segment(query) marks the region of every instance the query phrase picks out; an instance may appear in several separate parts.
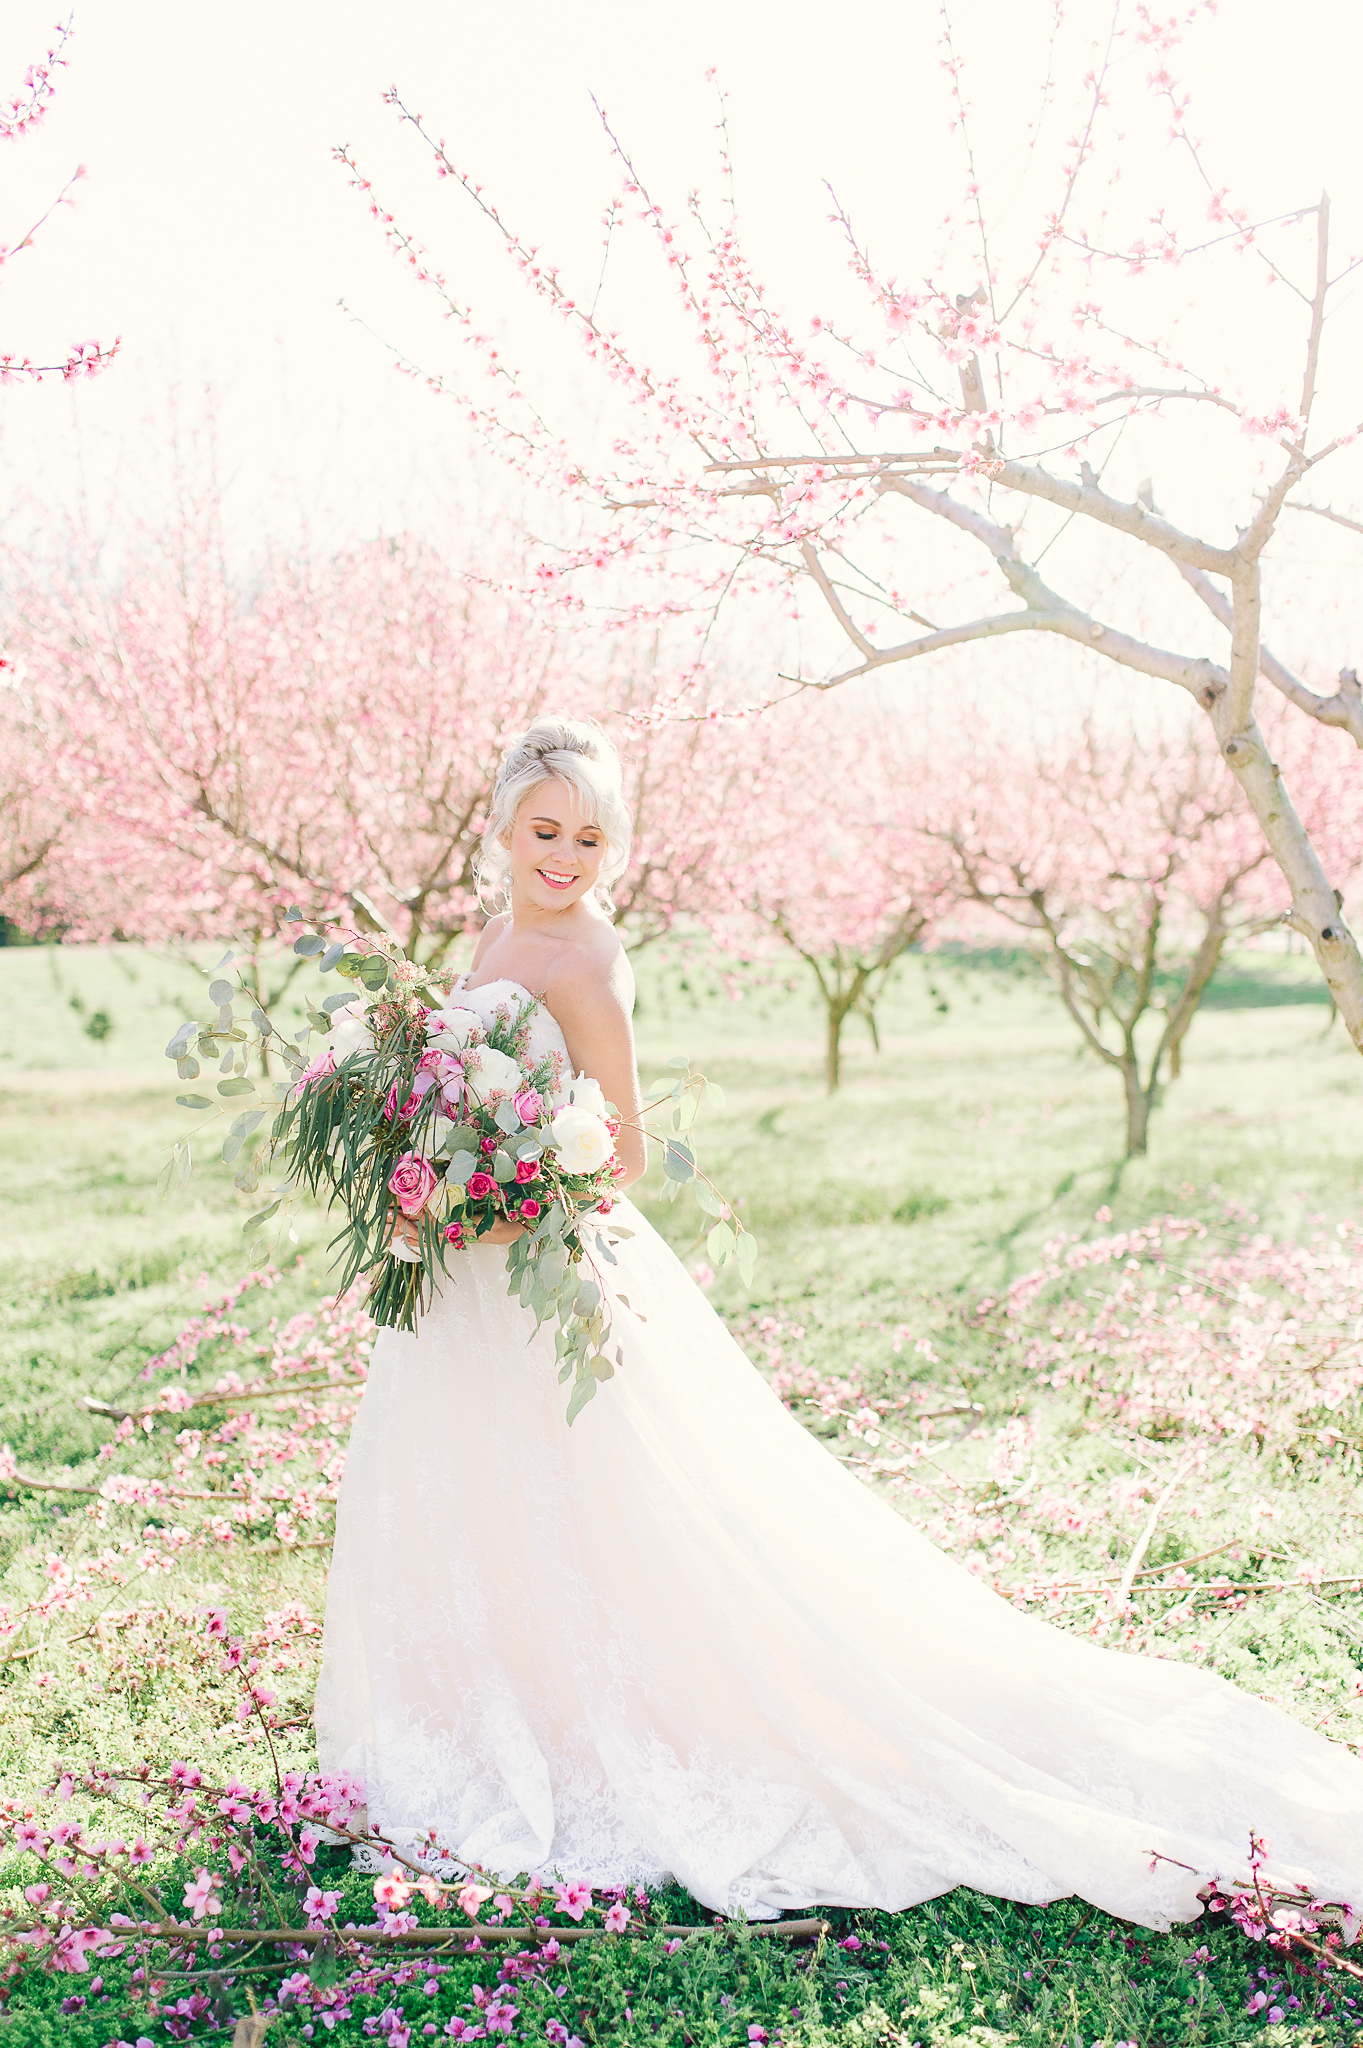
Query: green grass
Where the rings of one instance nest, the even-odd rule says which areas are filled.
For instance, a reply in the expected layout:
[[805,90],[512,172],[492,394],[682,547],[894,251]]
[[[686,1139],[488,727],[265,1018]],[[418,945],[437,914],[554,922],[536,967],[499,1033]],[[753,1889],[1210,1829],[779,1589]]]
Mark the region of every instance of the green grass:
[[[1302,960],[1254,953],[1225,964],[1189,1037],[1182,1074],[1156,1110],[1148,1158],[1124,1161],[1117,1081],[1081,1051],[1053,993],[1026,961],[1001,954],[909,959],[882,1004],[880,1054],[857,1019],[847,1027],[844,1088],[823,1094],[821,1018],[802,980],[787,988],[742,974],[730,1002],[725,962],[679,951],[641,957],[638,1031],[644,1079],[679,1051],[724,1085],[728,1106],[701,1125],[701,1158],[762,1244],[751,1290],[726,1269],[710,1295],[742,1335],[771,1318],[807,1369],[891,1386],[908,1371],[891,1346],[899,1327],[932,1336],[944,1389],[979,1369],[960,1310],[1037,1264],[1043,1244],[1063,1232],[1090,1233],[1102,1207],[1122,1229],[1164,1212],[1216,1216],[1228,1198],[1283,1238],[1363,1211],[1363,1068]],[[220,1291],[242,1269],[242,1221],[258,1205],[211,1162],[164,1205],[154,1183],[171,1141],[191,1126],[161,1051],[197,982],[193,965],[131,948],[0,948],[0,1115],[6,1164],[0,1214],[0,1433],[27,1470],[80,1480],[110,1429],[81,1400],[117,1396],[200,1303],[200,1275]],[[1352,2015],[1317,2014],[1310,1986],[1279,2029],[1243,2009],[1264,1955],[1224,1928],[1210,1932],[1208,1959],[1189,1963],[1204,1930],[1155,1938],[1065,1904],[1041,1914],[959,1894],[908,1915],[833,1915],[839,1939],[855,1931],[864,1949],[792,1952],[726,1937],[674,1959],[613,1942],[573,1962],[570,2025],[588,2041],[743,2042],[758,2022],[788,2044],[1016,2043],[1326,2041],[1354,2037]],[[184,1753],[223,1711],[182,1689],[170,1621],[118,1675],[92,1652],[44,1655],[49,1683],[39,1690],[34,1658],[0,1672],[0,1790],[18,1795],[61,1754]],[[1262,1613],[1226,1640],[1224,1670],[1315,1713],[1363,1662],[1360,1622]],[[13,1981],[0,2039],[96,2048],[119,2038],[118,1972],[108,1972],[110,2002],[59,2013],[72,1980]],[[272,1557],[247,1581],[192,1580],[171,1602],[227,1596],[245,1620],[294,1597],[319,1609],[325,1565],[315,1553]],[[0,1508],[0,1569],[11,1589],[33,1583],[45,1546],[67,1542],[81,1509],[15,1492]],[[306,1217],[280,1255],[288,1275],[268,1310],[287,1314],[326,1288],[323,1221]],[[641,1203],[692,1265],[705,1261],[695,1208],[665,1203],[655,1174]],[[440,2024],[467,1994],[471,1962],[440,1978]],[[1325,1500],[1303,1486],[1293,1512],[1321,1517]],[[543,2038],[543,2013],[526,1992],[526,2038]],[[986,1397],[1004,1415],[1019,1391],[1001,1380]],[[361,2006],[330,2039],[363,2040]],[[302,2038],[282,2016],[269,2039]],[[1040,1425],[1063,1428],[1060,1401]]]

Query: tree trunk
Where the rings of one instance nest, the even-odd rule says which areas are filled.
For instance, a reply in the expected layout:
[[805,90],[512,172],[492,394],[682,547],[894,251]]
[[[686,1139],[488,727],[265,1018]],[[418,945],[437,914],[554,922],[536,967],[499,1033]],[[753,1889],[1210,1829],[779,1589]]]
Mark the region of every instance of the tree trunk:
[[1134,1059],[1122,1063],[1127,1112],[1127,1157],[1145,1156],[1148,1146],[1148,1122],[1154,1083],[1154,1076],[1148,1090],[1141,1085],[1138,1067]]
[[1207,707],[1224,756],[1258,818],[1275,860],[1291,891],[1292,909],[1284,920],[1310,941],[1331,996],[1356,1047],[1363,1052],[1363,959],[1356,938],[1344,921],[1338,900],[1252,714],[1236,729],[1228,692]]
[[841,1001],[829,1001],[827,1011],[827,1029],[825,1075],[827,1093],[832,1094],[838,1089],[840,1081],[840,1034],[848,1012],[849,1005]]

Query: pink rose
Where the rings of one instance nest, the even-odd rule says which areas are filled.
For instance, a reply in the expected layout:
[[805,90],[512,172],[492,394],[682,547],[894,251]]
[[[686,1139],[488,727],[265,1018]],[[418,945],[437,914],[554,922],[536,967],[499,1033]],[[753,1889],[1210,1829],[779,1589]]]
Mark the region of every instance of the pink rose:
[[457,1248],[462,1248],[465,1241],[463,1224],[456,1221],[446,1226],[444,1233],[444,1238],[446,1242]]
[[493,1191],[495,1184],[492,1176],[480,1171],[471,1175],[467,1185],[469,1196],[476,1200],[481,1200]]
[[517,1161],[515,1175],[517,1184],[523,1185],[539,1177],[541,1169],[540,1162],[535,1159],[523,1159]]
[[328,1044],[321,1052],[317,1054],[299,1077],[297,1085],[301,1090],[314,1081],[335,1072],[335,1060],[332,1048]]
[[386,1100],[384,1112],[385,1117],[391,1121],[397,1113],[397,1085],[396,1080],[392,1085]]
[[413,1091],[405,1100],[396,1112],[398,1120],[408,1121],[414,1117],[420,1105],[421,1095]]
[[519,1213],[523,1218],[529,1221],[535,1220],[541,1212],[541,1204],[533,1198],[528,1198],[520,1204]]
[[513,1097],[513,1106],[522,1123],[528,1126],[538,1122],[544,1110],[544,1100],[536,1089],[530,1088],[522,1091]]
[[437,1185],[438,1177],[430,1161],[408,1151],[398,1160],[388,1183],[388,1188],[395,1198],[404,1215],[410,1217],[420,1214],[428,1202]]
[[496,1151],[497,1141],[491,1137],[484,1137],[480,1142],[480,1150],[485,1155],[490,1155]]

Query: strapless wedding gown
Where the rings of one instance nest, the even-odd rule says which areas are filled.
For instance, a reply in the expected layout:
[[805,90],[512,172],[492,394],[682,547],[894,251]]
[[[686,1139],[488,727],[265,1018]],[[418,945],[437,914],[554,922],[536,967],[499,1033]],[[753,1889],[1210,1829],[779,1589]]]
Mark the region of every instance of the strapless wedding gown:
[[[615,1311],[626,1362],[569,1429],[551,1341],[508,1296],[503,1248],[471,1248],[413,1334],[381,1333],[353,1431],[338,1514],[316,1717],[321,1762],[364,1778],[372,1822],[400,1846],[433,1826],[449,1852],[507,1877],[534,1870],[604,1885],[674,1876],[707,1908],[754,1919],[816,1904],[900,1909],[960,1885],[1034,1904],[1070,1894],[1155,1929],[1196,1915],[1205,1879],[1243,1874],[1250,1829],[1269,1839],[1274,1874],[1363,1903],[1363,1761],[1212,1675],[1181,1664],[1106,1651],[1017,1611],[951,1561],[846,1472],[782,1407],[663,1241],[627,1202],[616,1213],[634,1231],[610,1277],[632,1306]],[[462,994],[482,1014],[523,990],[501,981]],[[543,1005],[535,1021],[538,1049],[565,1050]]]

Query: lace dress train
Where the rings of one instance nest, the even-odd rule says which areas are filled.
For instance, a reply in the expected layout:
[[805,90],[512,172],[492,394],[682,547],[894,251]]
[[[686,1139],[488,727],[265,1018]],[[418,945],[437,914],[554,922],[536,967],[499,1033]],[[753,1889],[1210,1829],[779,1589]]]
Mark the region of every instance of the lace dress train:
[[[756,1918],[818,1903],[899,1909],[959,1885],[1037,1904],[1068,1893],[1154,1928],[1194,1916],[1205,1878],[1243,1873],[1250,1829],[1270,1839],[1273,1873],[1355,1901],[1363,1899],[1363,1762],[1209,1673],[1176,1663],[1109,1652],[1020,1613],[972,1578],[845,1472],[782,1408],[663,1241],[626,1203],[618,1213],[634,1232],[611,1272],[626,1363],[569,1430],[548,1329],[529,1342],[530,1320],[507,1295],[504,1251],[473,1247],[414,1334],[382,1333],[354,1428],[339,1511],[316,1714],[321,1761],[364,1777],[372,1820],[397,1843],[434,1827],[448,1851],[507,1876],[538,1869],[602,1884],[676,1877],[708,1908]],[[461,998],[490,1008],[511,986],[492,983]],[[563,1044],[545,1013],[535,1027]]]

